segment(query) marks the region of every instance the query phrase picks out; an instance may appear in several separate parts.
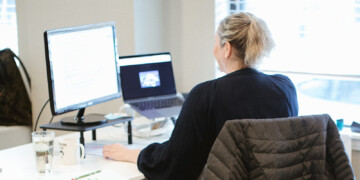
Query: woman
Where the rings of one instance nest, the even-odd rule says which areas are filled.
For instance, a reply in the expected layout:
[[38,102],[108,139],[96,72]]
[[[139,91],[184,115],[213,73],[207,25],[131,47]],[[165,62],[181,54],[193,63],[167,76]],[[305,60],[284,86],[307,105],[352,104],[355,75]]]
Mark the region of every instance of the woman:
[[104,157],[121,161],[128,161],[137,163],[139,170],[149,179],[197,179],[206,162],[210,150],[225,121],[234,119],[255,118],[273,118],[293,116],[298,116],[298,108],[296,90],[290,79],[282,75],[266,75],[254,69],[261,59],[269,53],[273,47],[273,41],[266,25],[262,20],[249,13],[239,13],[227,17],[220,24],[215,37],[214,54],[220,68],[226,75],[220,78],[202,83],[193,88],[183,106],[172,134],[169,140],[163,143],[154,143],[142,150],[130,150],[118,144],[105,146],[103,150]]

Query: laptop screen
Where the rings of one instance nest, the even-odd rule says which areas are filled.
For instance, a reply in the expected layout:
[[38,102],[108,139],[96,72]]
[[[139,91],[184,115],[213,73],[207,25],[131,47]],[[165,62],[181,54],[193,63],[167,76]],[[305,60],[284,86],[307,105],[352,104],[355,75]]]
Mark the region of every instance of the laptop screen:
[[123,97],[124,100],[128,100],[140,98],[157,96],[164,95],[176,94],[176,89],[175,85],[170,53],[145,54],[142,55],[126,56],[119,57],[120,73]]

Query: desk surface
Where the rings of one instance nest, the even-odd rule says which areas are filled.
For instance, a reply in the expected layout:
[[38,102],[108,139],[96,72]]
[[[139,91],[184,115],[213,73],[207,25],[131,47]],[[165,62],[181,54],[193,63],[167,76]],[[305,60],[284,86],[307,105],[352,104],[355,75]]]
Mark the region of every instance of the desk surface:
[[86,158],[76,165],[62,165],[60,161],[60,157],[57,153],[59,139],[69,137],[80,137],[79,133],[73,133],[62,136],[56,137],[54,144],[54,154],[53,171],[50,175],[46,176],[39,175],[36,170],[34,151],[31,143],[0,151],[0,168],[2,168],[2,172],[0,174],[0,179],[25,179],[29,180],[36,179],[71,179],[94,171],[101,170],[101,172],[97,175],[103,179],[109,179],[105,177],[109,177],[112,179],[140,179],[144,178],[143,174],[138,171],[136,164],[124,162],[120,162],[106,159],[102,156],[102,146],[105,144],[111,144],[117,142],[133,149],[142,148],[153,142],[162,142],[167,140],[171,133],[171,126],[165,134],[158,136],[146,138],[140,138],[134,137],[132,146],[127,144],[127,132],[125,131],[124,124],[116,127],[112,126],[101,128],[97,130],[97,141],[91,141],[91,132],[85,132],[84,134],[86,138]]

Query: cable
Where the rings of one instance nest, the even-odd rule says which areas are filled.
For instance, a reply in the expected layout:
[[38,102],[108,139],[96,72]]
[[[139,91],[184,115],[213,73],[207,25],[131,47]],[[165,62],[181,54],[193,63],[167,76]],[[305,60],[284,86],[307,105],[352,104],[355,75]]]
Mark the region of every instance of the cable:
[[50,124],[51,124],[54,117],[53,115],[49,123]]
[[34,131],[36,131],[36,129],[40,116],[41,115],[43,110],[49,101],[49,99],[48,99],[43,106],[40,112],[39,113],[35,124]]

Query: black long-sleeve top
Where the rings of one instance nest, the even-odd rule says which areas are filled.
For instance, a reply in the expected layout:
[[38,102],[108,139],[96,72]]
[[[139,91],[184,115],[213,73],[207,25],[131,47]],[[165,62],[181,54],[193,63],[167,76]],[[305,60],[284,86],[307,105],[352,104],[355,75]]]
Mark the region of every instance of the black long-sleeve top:
[[171,136],[167,142],[151,144],[141,151],[137,163],[139,170],[145,175],[147,179],[154,179],[158,180],[167,179],[197,179],[203,169],[212,146],[225,121],[234,119],[257,118],[270,118],[298,116],[298,106],[296,90],[290,79],[282,75],[267,75],[254,69],[246,68],[228,74],[220,78],[202,83],[194,87],[190,92],[183,106]]

